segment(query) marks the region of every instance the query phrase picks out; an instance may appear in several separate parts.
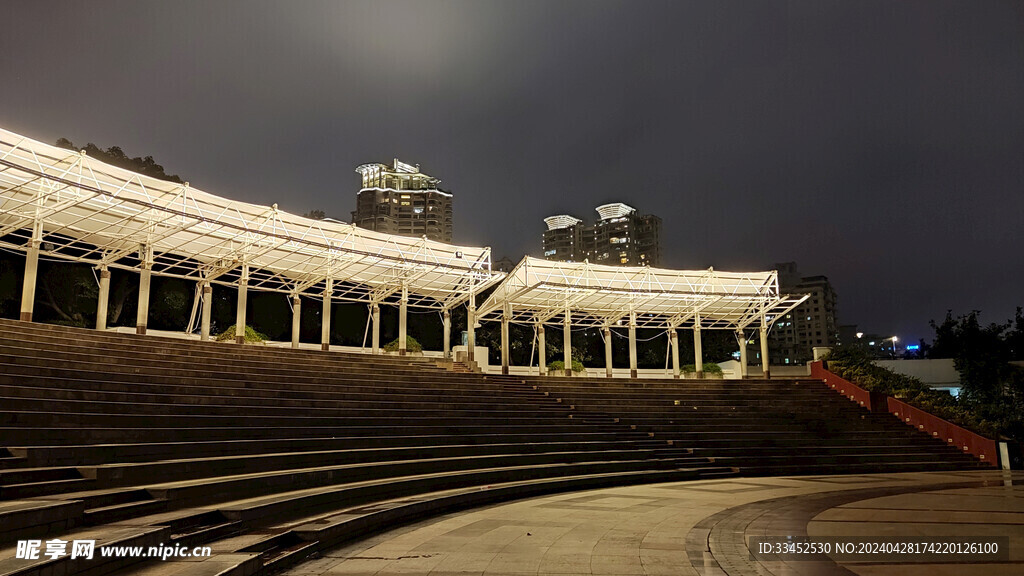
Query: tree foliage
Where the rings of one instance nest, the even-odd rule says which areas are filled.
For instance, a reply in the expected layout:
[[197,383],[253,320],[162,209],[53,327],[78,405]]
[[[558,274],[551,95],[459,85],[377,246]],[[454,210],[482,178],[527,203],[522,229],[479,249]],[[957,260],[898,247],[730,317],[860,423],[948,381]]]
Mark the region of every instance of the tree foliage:
[[[88,156],[112,165],[152,177],[176,183],[184,183],[178,175],[167,174],[163,166],[156,163],[152,156],[138,157],[130,157],[118,146],[112,146],[104,150],[90,142],[83,148]],[[75,151],[80,150],[69,139],[61,138],[56,141],[56,146]]]
[[83,327],[87,325],[87,317],[94,314],[95,303],[98,293],[98,286],[88,266],[75,264],[46,262],[41,271],[40,278],[40,291],[38,295],[40,302],[57,315],[59,323]]
[[960,375],[964,395],[969,401],[981,404],[991,404],[1001,401],[1009,393],[1016,377],[1016,369],[1008,362],[1021,359],[1021,342],[1024,338],[1024,318],[1019,307],[1012,322],[982,324],[978,310],[955,317],[950,310],[941,324],[932,321],[931,325],[937,334],[929,354],[929,358],[953,358],[955,366]]
[[934,389],[922,383],[919,379],[900,374],[874,364],[871,356],[864,351],[853,347],[839,347],[832,350],[825,359],[829,371],[868,390],[894,397],[939,417],[987,436],[997,436],[1001,431],[998,423],[986,421],[967,404],[947,392]]
[[1024,319],[1020,307],[1010,322],[982,324],[978,310],[957,317],[949,310],[942,322],[931,321],[936,336],[928,354],[928,358],[951,358],[960,376],[961,392],[959,398],[931,388],[917,380],[874,365],[866,353],[853,347],[836,348],[827,359],[830,370],[868,389],[896,397],[947,420],[991,437],[1002,435],[1024,441],[1024,369],[1009,362],[1021,359],[1024,336]]

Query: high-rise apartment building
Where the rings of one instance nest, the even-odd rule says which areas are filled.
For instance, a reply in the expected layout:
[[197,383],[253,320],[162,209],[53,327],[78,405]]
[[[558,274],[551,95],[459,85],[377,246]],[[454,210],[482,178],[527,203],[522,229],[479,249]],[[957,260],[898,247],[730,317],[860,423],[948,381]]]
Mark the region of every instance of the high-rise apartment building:
[[661,219],[654,215],[641,215],[632,207],[622,203],[613,203],[597,207],[598,218],[593,225],[585,225],[582,220],[569,215],[550,216],[544,220],[548,228],[542,235],[544,256],[548,260],[573,261],[587,260],[597,264],[638,266],[642,265],[657,266],[660,260],[660,237]]
[[420,172],[419,165],[410,165],[395,159],[393,165],[374,163],[360,165],[356,170],[362,177],[362,186],[357,196],[357,208],[352,213],[352,223],[360,227],[396,235],[420,237],[425,235],[428,239],[451,243],[452,237],[452,194],[439,188],[440,180]]
[[559,215],[545,218],[544,221],[548,228],[542,235],[542,243],[544,258],[549,260],[573,262],[581,261],[586,257],[582,245],[582,234],[584,226],[582,220],[568,215]]
[[811,294],[807,300],[784,317],[777,320],[769,336],[770,359],[773,364],[802,364],[813,359],[813,347],[834,347],[839,340],[839,327],[837,319],[837,296],[827,277],[822,275],[802,277],[795,262],[789,262],[774,265],[779,274],[780,292],[790,294]]

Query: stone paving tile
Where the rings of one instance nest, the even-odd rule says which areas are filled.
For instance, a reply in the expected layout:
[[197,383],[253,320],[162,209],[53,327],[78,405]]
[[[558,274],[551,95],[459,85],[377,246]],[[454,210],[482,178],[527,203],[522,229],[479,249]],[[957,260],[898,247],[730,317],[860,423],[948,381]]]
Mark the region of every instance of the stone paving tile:
[[585,573],[590,574],[590,560],[591,556],[589,552],[583,553],[576,553],[554,552],[550,550],[541,557],[538,569],[539,572],[555,573],[560,574]]
[[596,554],[591,557],[591,574],[618,574],[641,575],[645,574],[639,555],[612,555]]
[[1023,492],[1024,474],[976,473],[919,473],[801,478],[797,477],[705,481],[618,488],[557,495],[496,505],[428,520],[337,549],[291,570],[291,576],[421,574],[566,576],[581,575],[734,576],[748,574],[811,576],[838,574],[873,576],[963,574],[967,576],[1024,574],[1024,563],[974,565],[842,564],[827,562],[777,562],[761,565],[752,560],[746,548],[746,537],[782,532],[797,534],[948,534],[950,529],[971,531],[971,535],[1012,535],[1011,543],[1024,554]]

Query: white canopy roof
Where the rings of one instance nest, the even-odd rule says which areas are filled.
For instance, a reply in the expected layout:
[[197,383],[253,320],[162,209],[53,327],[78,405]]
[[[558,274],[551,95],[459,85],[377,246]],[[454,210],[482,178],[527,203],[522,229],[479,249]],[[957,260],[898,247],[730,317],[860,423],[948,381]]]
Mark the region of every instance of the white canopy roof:
[[80,153],[52,146],[0,129],[0,246],[24,251],[33,242],[33,233],[47,256],[130,270],[150,261],[154,273],[226,284],[238,281],[243,264],[250,268],[249,287],[291,293],[322,293],[331,277],[334,299],[371,303],[394,300],[405,283],[410,295],[410,306],[446,309],[500,280],[503,274],[490,271],[490,248],[455,246],[427,240],[382,234],[340,222],[312,220],[266,206],[228,200],[190,187],[148,177],[100,162]]
[[712,269],[691,271],[638,267],[624,267],[551,261],[528,257],[523,259],[478,309],[478,317],[484,320],[499,320],[506,312],[513,323],[562,323],[567,315],[574,326],[599,327],[615,325],[635,314],[637,327],[662,328],[691,327],[699,321],[701,327],[742,330],[753,324],[759,326],[763,314],[767,325],[805,301],[808,295],[789,296],[779,294],[778,277],[775,271],[743,273],[717,271]]

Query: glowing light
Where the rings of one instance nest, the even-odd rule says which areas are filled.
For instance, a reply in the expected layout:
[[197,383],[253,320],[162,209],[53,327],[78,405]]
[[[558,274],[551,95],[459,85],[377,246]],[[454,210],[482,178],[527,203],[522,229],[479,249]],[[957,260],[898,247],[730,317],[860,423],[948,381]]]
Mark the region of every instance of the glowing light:
[[583,222],[581,220],[569,215],[556,215],[544,219],[545,224],[548,226],[548,230],[567,228]]
[[606,220],[614,218],[618,218],[626,216],[636,211],[636,209],[623,203],[612,203],[599,206],[595,209],[599,214],[601,220]]

